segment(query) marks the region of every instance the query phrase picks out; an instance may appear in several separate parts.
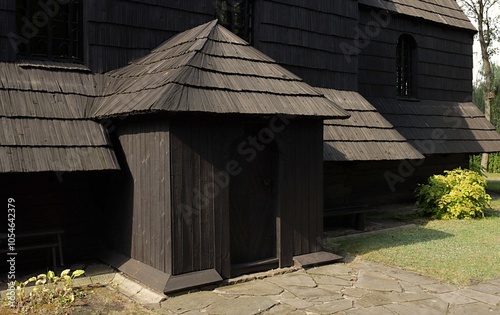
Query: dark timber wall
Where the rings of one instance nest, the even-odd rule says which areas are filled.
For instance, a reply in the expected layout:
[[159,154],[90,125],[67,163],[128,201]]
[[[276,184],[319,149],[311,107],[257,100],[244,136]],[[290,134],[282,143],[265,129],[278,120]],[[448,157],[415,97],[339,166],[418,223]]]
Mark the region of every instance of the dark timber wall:
[[228,188],[216,181],[216,174],[225,169],[225,161],[227,157],[227,147],[236,134],[235,126],[230,127],[212,120],[194,120],[187,119],[172,121],[171,135],[172,147],[171,171],[172,189],[172,224],[174,263],[172,271],[173,275],[208,269],[215,269],[224,277],[229,277],[229,237]]
[[[416,40],[418,64],[417,68],[418,78],[418,89],[417,98],[424,99],[458,101],[470,100],[472,91],[472,74],[473,60],[472,53],[473,35],[469,32],[435,23],[398,15],[392,15],[389,24],[376,36],[369,38],[369,43],[359,54],[359,91],[363,96],[396,97],[396,47],[398,39],[401,34],[410,34]],[[368,9],[361,7],[360,16],[360,29],[364,30],[367,24],[374,21]]]
[[268,55],[313,86],[353,90],[357,90],[357,56],[353,55],[348,58],[343,54],[341,43],[352,45],[358,16],[357,1],[318,1],[296,0],[262,0],[255,1],[254,20],[254,46]]
[[[171,124],[172,180],[173,238],[175,262],[173,268],[174,275],[200,270],[214,268],[224,277],[229,276],[229,229],[239,227],[229,226],[230,213],[228,188],[218,182],[217,173],[225,170],[231,158],[230,148],[232,143],[244,134],[243,123],[221,123],[219,120],[177,120]],[[278,239],[282,241],[278,246],[278,255],[284,265],[291,265],[293,256],[319,250],[318,238],[322,235],[322,141],[322,121],[293,121],[282,132],[275,134],[279,149],[280,160],[279,197],[279,216]],[[218,187],[214,196],[209,203],[199,201],[196,193],[213,186]]]
[[168,121],[162,120],[128,122],[119,128],[117,133],[122,151],[125,159],[122,164],[123,170],[128,174],[120,184],[123,188],[110,206],[115,205],[113,232],[110,240],[113,248],[129,256],[164,272],[169,272],[172,265],[170,220],[171,216],[170,197],[170,162],[169,152],[170,148],[169,127]]
[[450,170],[458,167],[467,168],[469,159],[467,154],[452,154],[448,155],[428,155],[424,161],[400,161],[338,162],[325,162],[325,208],[338,208],[362,206],[371,206],[392,203],[410,201],[414,199],[414,192],[418,183],[426,183],[428,177],[434,174],[439,174],[446,170]]
[[[177,33],[204,23],[216,17],[215,1],[184,0],[184,1],[124,0],[84,0],[83,5],[83,40],[85,64],[95,72],[104,72],[124,66],[130,61],[146,54],[151,50]],[[16,33],[16,1],[10,0],[0,2],[0,22],[3,26],[0,30],[0,61],[16,61],[16,55],[7,36],[10,32]]]
[[[281,223],[281,236],[283,244],[287,247],[291,245],[284,243],[291,238],[293,232],[293,255],[299,255],[320,250],[323,230],[323,194],[322,190],[323,162],[323,126],[322,121],[294,122],[284,131],[283,161],[283,168],[282,172],[283,180],[280,203]],[[289,255],[284,248],[284,254]],[[288,256],[291,262],[292,257]]]
[[12,61],[16,59],[15,51],[8,38],[9,33],[14,32],[16,28],[16,24],[15,5],[16,1],[0,1],[0,25],[1,23],[0,32],[0,61]]
[[[177,275],[214,268],[224,278],[231,277],[230,244],[230,229],[238,230],[239,226],[230,226],[229,186],[219,174],[227,169],[234,156],[232,145],[245,134],[245,126],[249,123],[265,127],[269,125],[269,120],[257,120],[244,121],[237,118],[181,118],[170,119],[164,118],[137,119],[119,126],[117,133],[121,149],[122,169],[129,174],[126,179],[119,182],[126,189],[116,191],[109,204],[113,207],[115,224],[110,239],[111,246],[123,254],[145,263],[168,274]],[[279,153],[277,216],[276,228],[277,238],[277,256],[283,266],[291,266],[293,256],[320,250],[319,240],[322,235],[323,196],[322,183],[322,120],[294,120],[280,124],[284,129],[274,134]]]
[[[254,0],[254,46],[270,56],[312,85],[332,88],[356,90],[358,61],[355,54],[346,58],[341,47],[342,43],[352,45],[358,18],[357,1]],[[84,0],[83,5],[83,40],[85,63],[94,72],[104,72],[124,66],[130,61],[145,55],[151,50],[178,33],[216,18],[217,1],[184,0],[180,1],[129,0]],[[15,10],[15,1],[3,1],[0,5],[0,18],[3,28],[0,28],[0,61],[16,61],[16,55],[6,35],[16,31]]]
[[146,54],[151,50],[174,35],[180,32],[207,22],[215,18],[215,1],[185,0],[181,1],[131,0],[126,1],[120,0],[84,0],[84,21],[88,21],[85,32],[88,41],[85,45],[87,54],[87,64],[93,71],[104,72],[124,66],[130,61]]

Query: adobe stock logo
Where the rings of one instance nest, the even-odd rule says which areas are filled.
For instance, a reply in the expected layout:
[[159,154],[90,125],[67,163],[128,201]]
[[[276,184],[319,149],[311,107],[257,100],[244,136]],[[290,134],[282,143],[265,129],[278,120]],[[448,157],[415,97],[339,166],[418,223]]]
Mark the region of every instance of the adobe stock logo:
[[22,25],[21,30],[21,34],[17,34],[13,32],[9,33],[8,37],[11,44],[16,53],[20,52],[19,51],[19,45],[28,43],[30,39],[34,38],[38,34],[40,29],[47,26],[49,22],[50,18],[54,17],[58,14],[60,9],[60,5],[64,5],[68,4],[71,0],[46,0],[48,1],[39,0],[38,5],[41,9],[33,14],[31,20],[26,16],[21,18]]

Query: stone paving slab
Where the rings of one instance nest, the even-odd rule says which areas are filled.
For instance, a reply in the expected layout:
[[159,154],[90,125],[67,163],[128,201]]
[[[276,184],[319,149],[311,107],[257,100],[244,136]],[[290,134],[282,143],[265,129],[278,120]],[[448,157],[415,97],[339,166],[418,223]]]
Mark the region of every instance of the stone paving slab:
[[382,306],[376,306],[372,307],[364,308],[359,308],[348,310],[344,314],[351,315],[394,315],[394,312]]
[[428,315],[467,314],[500,314],[500,281],[494,280],[465,288],[461,288],[396,268],[370,262],[357,261],[349,264],[337,264],[300,270],[239,284],[219,287],[212,291],[205,291],[177,296],[162,302],[158,314],[272,314],[305,315],[328,314],[350,315],[363,314],[392,315],[421,314]]
[[500,294],[500,285],[497,285],[486,283],[482,284],[481,284],[470,287],[470,289],[477,291],[494,295],[496,295]]
[[448,293],[436,294],[436,297],[450,304],[451,305],[458,305],[472,303],[476,302],[477,301],[470,298],[457,293],[458,292],[446,292]]
[[388,314],[395,315],[418,314],[466,315],[500,314],[500,278],[464,288],[444,283],[404,270],[371,262],[356,261],[348,264],[339,263],[331,265],[299,270],[289,269],[242,277],[237,281],[226,281],[233,284],[191,293],[181,293],[169,297],[142,286],[105,266],[92,266],[86,277],[75,279],[75,285],[100,284],[109,285],[133,299],[151,308],[155,313],[172,315],[177,314],[189,315],[196,314],[235,314],[239,315],[258,314],[314,315],[325,314],[353,315]]
[[459,294],[473,299],[481,302],[489,304],[494,306],[500,304],[500,296],[497,296],[486,293],[481,292],[470,289],[463,289],[456,292]]
[[278,304],[271,308],[270,310],[266,311],[266,314],[289,314],[297,310],[293,307],[286,304]]
[[218,301],[206,308],[206,313],[211,314],[221,314],[236,315],[249,314],[247,315],[259,314],[271,309],[276,305],[280,304],[278,301],[274,301],[266,297],[258,296],[243,296],[234,300],[228,301]]
[[471,303],[473,304],[468,304],[451,306],[449,310],[449,315],[468,315],[475,314],[473,315],[490,314],[500,314],[500,307],[496,307],[487,305],[480,303]]
[[448,305],[447,303],[440,301],[433,301],[428,300],[424,301],[421,301],[392,304],[384,306],[386,308],[392,311],[397,314],[427,315],[443,315],[447,313]]
[[208,307],[216,302],[224,299],[220,297],[212,292],[197,292],[195,293],[187,294],[180,296],[168,299],[161,303],[161,308],[165,309],[177,314],[181,314],[191,310],[200,310],[204,309]]
[[334,314],[338,312],[350,309],[353,307],[353,302],[349,300],[343,299],[344,300],[340,300],[331,302],[326,302],[320,305],[315,306],[310,309],[310,311],[315,312],[321,314]]
[[214,290],[215,294],[216,293],[242,295],[267,296],[265,295],[278,295],[282,293],[283,289],[276,285],[272,283],[266,281],[260,280],[239,284],[221,287]]
[[313,304],[315,303],[309,302],[309,301],[294,297],[294,298],[281,299],[281,302],[296,309],[308,309],[315,305]]
[[421,289],[422,288],[429,292],[436,293],[445,293],[455,291],[457,290],[457,287],[452,285],[439,283],[434,283],[432,284],[425,284],[421,285]]
[[360,270],[359,274],[358,279],[355,285],[360,288],[369,289],[367,290],[385,291],[402,292],[402,288],[398,281],[380,272]]
[[291,293],[297,297],[305,299],[314,298],[321,296],[328,296],[332,295],[332,292],[324,289],[318,288],[311,289],[310,287],[288,286],[287,285],[286,290]]
[[316,282],[312,278],[311,276],[304,272],[298,272],[289,274],[268,278],[264,280],[271,282],[280,286],[293,286],[306,287],[313,288],[317,286]]
[[401,281],[398,281],[401,286],[403,290],[403,292],[416,293],[423,293],[428,292],[422,286],[416,285],[412,283],[400,280]]

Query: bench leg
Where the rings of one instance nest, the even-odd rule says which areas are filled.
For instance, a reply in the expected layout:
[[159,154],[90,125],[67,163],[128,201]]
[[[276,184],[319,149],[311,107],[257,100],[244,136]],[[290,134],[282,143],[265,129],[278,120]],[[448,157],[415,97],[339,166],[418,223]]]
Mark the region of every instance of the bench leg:
[[62,244],[61,240],[61,236],[58,232],[57,236],[58,240],[59,255],[60,259],[60,265],[63,266],[64,266],[63,255]]
[[355,218],[354,227],[356,230],[364,231],[365,229],[365,214],[363,213],[357,213],[359,214],[355,214]]
[[57,259],[56,254],[56,248],[54,247],[52,247],[52,251],[53,265],[53,269],[54,267],[53,271],[56,272],[57,262],[56,257]]

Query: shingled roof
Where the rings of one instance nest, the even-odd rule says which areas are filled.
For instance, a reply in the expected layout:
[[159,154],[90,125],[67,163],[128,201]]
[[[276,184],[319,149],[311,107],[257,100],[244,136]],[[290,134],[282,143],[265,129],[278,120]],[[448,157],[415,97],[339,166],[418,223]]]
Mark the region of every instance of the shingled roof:
[[359,0],[360,4],[387,10],[395,13],[407,15],[455,27],[476,31],[476,29],[462,10],[455,0]]
[[136,113],[169,112],[198,112],[224,114],[282,114],[336,118],[348,118],[347,113],[326,98],[315,89],[262,53],[220,25],[215,20],[179,34],[158,47],[149,54],[120,69],[107,73],[107,85],[103,97],[97,102],[93,114],[97,117],[102,117]]
[[411,145],[407,141],[369,102],[358,93],[353,91],[342,91],[331,89],[318,89],[328,98],[338,104],[352,116],[348,119],[344,120],[326,120],[324,124],[324,161],[352,161],[385,160],[421,159],[425,158]]
[[500,152],[500,135],[492,124],[485,119],[483,114],[471,101],[466,103],[422,100],[418,102],[379,98],[370,98],[368,99],[391,124],[416,148],[423,154],[475,153],[490,152]]
[[98,93],[94,75],[84,72],[79,68],[40,62],[41,63],[0,63],[0,157],[0,173],[15,172],[68,171],[109,170],[120,169],[104,128],[98,123],[84,118],[92,103],[92,99]]

